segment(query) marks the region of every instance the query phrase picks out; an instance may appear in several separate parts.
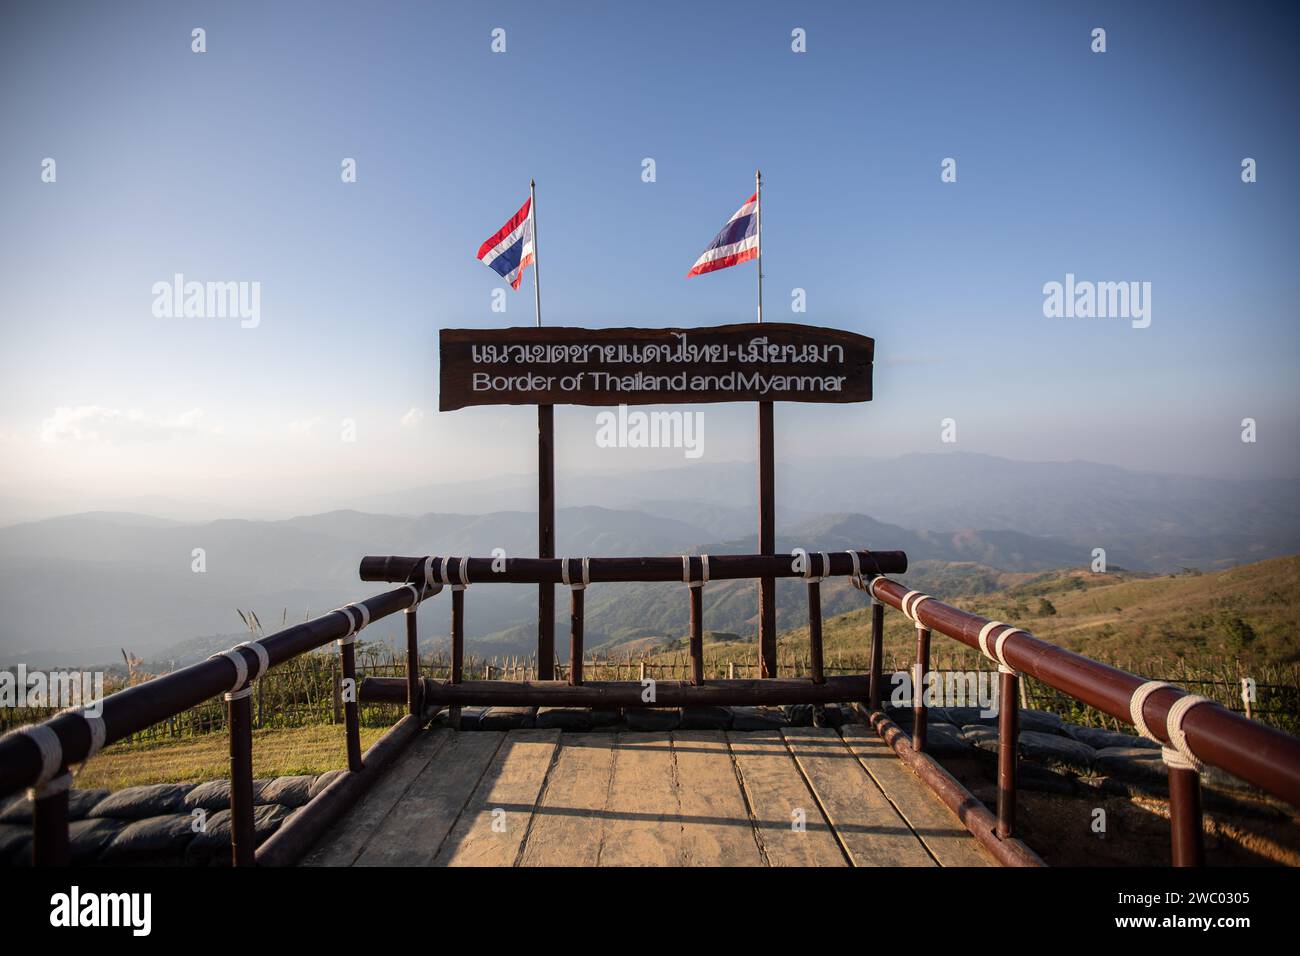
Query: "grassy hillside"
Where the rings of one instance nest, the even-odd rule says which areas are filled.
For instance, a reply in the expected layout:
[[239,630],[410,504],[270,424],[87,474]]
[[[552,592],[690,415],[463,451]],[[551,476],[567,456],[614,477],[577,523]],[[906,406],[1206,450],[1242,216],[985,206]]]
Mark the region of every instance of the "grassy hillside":
[[[1294,666],[1300,663],[1300,556],[1289,556],[1218,572],[1158,575],[1124,572],[1097,574],[1076,571],[984,576],[955,568],[948,583],[978,584],[978,591],[938,596],[968,611],[1022,626],[1042,639],[1098,659],[1148,670],[1154,664],[1171,667],[1239,661],[1248,666]],[[859,594],[860,608],[825,620],[823,632],[827,657],[865,657],[869,643],[869,610]],[[886,660],[909,661],[913,652],[914,628],[892,608],[886,615]],[[720,640],[708,646],[709,661],[751,663],[756,652],[752,641]],[[978,654],[953,641],[936,636],[932,645],[937,662],[973,662]],[[799,659],[807,647],[807,625],[782,632],[777,642],[783,653]],[[679,639],[656,656],[664,661],[680,654],[685,642]]]

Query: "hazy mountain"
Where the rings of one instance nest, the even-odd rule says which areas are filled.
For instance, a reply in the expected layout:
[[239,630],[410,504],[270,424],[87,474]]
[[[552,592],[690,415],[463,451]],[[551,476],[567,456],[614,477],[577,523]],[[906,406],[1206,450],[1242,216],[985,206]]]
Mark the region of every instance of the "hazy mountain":
[[[1164,571],[1193,566],[1207,569],[1300,551],[1300,499],[1296,481],[1215,479],[1133,471],[1087,462],[1020,462],[975,453],[912,454],[893,459],[824,458],[777,466],[776,483],[778,530],[789,531],[816,514],[857,513],[907,528],[1007,530],[1069,541],[1085,554],[1105,547],[1110,564]],[[692,520],[721,539],[750,534],[757,499],[753,462],[702,463],[640,474],[558,476],[557,501],[645,511]],[[486,482],[416,488],[382,497],[383,511],[444,511],[448,501],[469,512],[492,510],[502,499],[530,503],[536,499],[535,476],[521,475]]]
[[[276,521],[223,520],[200,524],[182,524],[141,515],[87,513],[0,528],[0,599],[6,612],[0,626],[0,662],[115,660],[122,645],[138,654],[155,653],[201,634],[225,634],[238,625],[235,608],[255,608],[264,621],[278,620],[283,608],[296,619],[375,592],[379,586],[359,582],[356,569],[363,554],[489,554],[498,547],[513,555],[536,554],[536,514],[502,511],[484,515],[427,514],[415,517],[335,512]],[[707,536],[688,523],[638,513],[586,507],[560,510],[557,515],[557,548],[561,554],[637,555],[682,553]],[[491,633],[535,617],[535,590],[521,587],[495,589],[491,600],[478,606],[466,625],[469,636]],[[203,573],[194,572],[195,550],[202,549]]]
[[[359,559],[366,554],[490,554],[495,547],[520,555],[537,553],[533,478],[526,476],[386,496],[395,513],[428,499],[439,506],[417,514],[336,511],[281,520],[222,520],[191,524],[134,513],[97,512],[0,527],[0,662],[88,662],[116,659],[120,645],[146,655],[237,629],[236,607],[256,609],[265,623],[333,607],[376,590],[356,578]],[[883,462],[824,460],[778,470],[778,547],[830,550],[858,547],[907,550],[913,566],[909,579],[928,589],[995,582],[1002,573],[1085,567],[1095,546],[1106,548],[1109,566],[1145,570],[1209,569],[1300,551],[1300,529],[1294,483],[1230,481],[1141,474],[1085,463],[1020,463],[974,455],[916,455]],[[622,476],[565,476],[558,484],[561,501],[589,500],[584,507],[562,507],[557,516],[557,553],[577,556],[756,551],[753,464],[731,463]],[[587,629],[590,645],[684,632],[687,607],[679,586],[634,585],[593,588],[587,596]],[[467,619],[471,647],[527,648],[534,644],[535,588],[504,587],[470,590]],[[753,632],[753,583],[711,585],[706,600],[708,628],[739,633]],[[793,626],[803,614],[801,584],[788,582],[779,594],[782,626]],[[445,604],[423,614],[422,634],[446,638]],[[824,589],[828,613],[857,598],[837,583]],[[397,636],[401,622],[377,624],[368,637]],[[521,510],[466,510],[473,501],[511,504]],[[202,549],[206,571],[194,573],[195,549]]]

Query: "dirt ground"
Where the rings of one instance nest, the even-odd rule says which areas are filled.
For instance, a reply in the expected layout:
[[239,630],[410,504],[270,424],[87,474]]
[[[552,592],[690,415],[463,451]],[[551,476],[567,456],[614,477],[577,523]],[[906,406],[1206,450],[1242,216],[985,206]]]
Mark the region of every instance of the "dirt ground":
[[[1053,866],[1168,866],[1171,861],[1168,801],[1156,795],[1120,795],[1081,782],[1075,795],[1061,795],[1021,789],[1018,794],[1016,835]],[[1235,793],[1232,798],[1242,806],[1236,809],[1207,809],[1203,815],[1207,866],[1300,866],[1300,819],[1294,809],[1277,801],[1259,799]],[[993,766],[981,760],[944,760],[944,766],[991,809],[996,806],[996,780]]]

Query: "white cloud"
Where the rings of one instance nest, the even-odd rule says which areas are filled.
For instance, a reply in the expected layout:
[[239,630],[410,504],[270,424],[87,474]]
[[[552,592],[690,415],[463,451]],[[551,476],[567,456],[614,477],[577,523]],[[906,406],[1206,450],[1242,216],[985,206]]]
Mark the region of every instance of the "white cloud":
[[423,410],[412,406],[403,416],[400,421],[402,427],[413,427],[418,424],[424,419],[425,415]]
[[323,418],[316,416],[312,418],[292,421],[288,423],[288,428],[291,433],[298,435],[309,435],[315,428],[323,423]]
[[195,408],[177,415],[162,417],[151,415],[135,409],[125,410],[93,405],[57,407],[52,416],[42,421],[40,440],[47,443],[67,442],[71,441],[116,443],[166,440],[181,434],[194,433],[199,429],[204,413],[201,409]]

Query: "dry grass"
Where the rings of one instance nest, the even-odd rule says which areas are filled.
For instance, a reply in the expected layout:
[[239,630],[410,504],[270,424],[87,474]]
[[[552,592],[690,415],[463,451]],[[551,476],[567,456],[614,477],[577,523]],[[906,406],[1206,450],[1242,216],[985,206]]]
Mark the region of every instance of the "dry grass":
[[[90,761],[77,777],[75,786],[82,789],[104,788],[115,790],[131,786],[170,782],[198,782],[229,777],[229,751],[227,734],[216,733],[202,736],[109,747]],[[346,751],[343,727],[323,725],[292,728],[278,728],[255,731],[253,735],[253,768],[255,777],[264,778],[283,775],[312,774],[346,767]],[[362,727],[360,733],[363,750],[373,744],[386,728]]]

